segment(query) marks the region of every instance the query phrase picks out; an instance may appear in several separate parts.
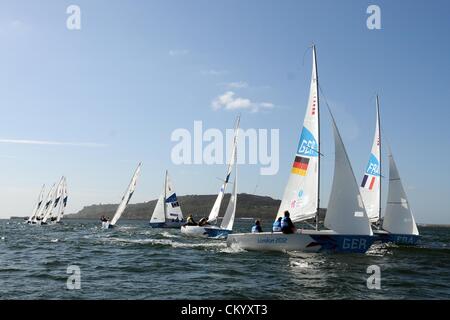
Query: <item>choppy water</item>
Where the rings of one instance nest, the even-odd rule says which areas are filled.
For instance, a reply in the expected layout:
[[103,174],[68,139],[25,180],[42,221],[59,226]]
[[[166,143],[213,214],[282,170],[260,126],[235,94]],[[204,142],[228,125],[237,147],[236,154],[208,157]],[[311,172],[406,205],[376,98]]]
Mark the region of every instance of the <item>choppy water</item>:
[[[66,220],[64,225],[50,226],[29,226],[18,220],[0,220],[0,297],[4,299],[242,299],[400,299],[450,299],[450,228],[419,228],[423,237],[420,245],[416,247],[398,247],[394,245],[376,245],[366,255],[332,254],[297,254],[252,252],[238,251],[227,248],[225,241],[185,238],[176,230],[154,230],[149,228],[145,221],[119,221],[119,227],[113,230],[101,230],[97,221]],[[366,283],[369,276],[366,272],[369,265],[378,265],[381,269],[381,290],[368,290]],[[67,269],[68,265],[77,265],[81,271],[81,290],[68,290],[66,284],[68,278]],[[251,221],[236,221],[236,231],[249,231]]]

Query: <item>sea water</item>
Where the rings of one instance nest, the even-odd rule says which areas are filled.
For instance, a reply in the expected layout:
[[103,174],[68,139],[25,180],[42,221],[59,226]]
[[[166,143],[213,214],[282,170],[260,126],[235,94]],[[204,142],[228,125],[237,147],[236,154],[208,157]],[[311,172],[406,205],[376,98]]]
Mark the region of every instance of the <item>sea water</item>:
[[[34,226],[25,224],[20,220],[0,220],[0,298],[5,299],[405,299],[450,299],[450,228],[426,227],[419,228],[422,237],[420,245],[413,247],[375,244],[366,254],[325,254],[251,252],[227,247],[224,240],[196,239],[183,236],[179,230],[151,229],[145,221],[134,221],[120,220],[115,229],[101,230],[99,221],[66,219],[62,225]],[[237,220],[235,224],[236,231],[250,231],[252,220]],[[378,276],[379,289],[369,285],[374,276]],[[373,266],[379,266],[380,275],[373,275]],[[69,285],[78,280],[79,286]]]

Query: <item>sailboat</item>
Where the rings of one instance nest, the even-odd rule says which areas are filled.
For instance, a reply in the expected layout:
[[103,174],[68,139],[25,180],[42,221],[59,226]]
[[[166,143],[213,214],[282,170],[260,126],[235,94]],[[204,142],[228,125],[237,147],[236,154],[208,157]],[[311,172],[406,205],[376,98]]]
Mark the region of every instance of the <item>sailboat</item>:
[[31,224],[33,220],[34,220],[42,205],[44,196],[45,188],[45,183],[42,187],[38,197],[38,200],[32,212],[32,213],[26,222],[26,223]]
[[66,178],[65,177],[64,181],[62,197],[62,202],[61,204],[59,213],[56,218],[56,223],[60,223],[60,222],[64,215],[66,206],[67,206],[68,197],[67,182]]
[[67,182],[66,177],[63,177],[59,188],[58,189],[58,194],[55,201],[53,210],[49,217],[46,219],[47,224],[55,224],[60,223],[61,220],[64,214],[65,207],[67,206],[67,201],[68,197],[67,192]]
[[53,219],[54,215],[58,215],[58,204],[60,204],[60,202],[63,190],[63,186],[65,178],[63,175],[60,180],[57,187],[54,192],[52,198],[52,202],[42,219],[41,224],[52,224],[56,221],[56,217],[55,219]]
[[[180,228],[182,233],[189,236],[200,237],[214,238],[218,239],[227,238],[228,235],[232,233],[236,210],[237,200],[237,147],[240,118],[239,116],[236,121],[231,155],[225,179],[221,187],[212,209],[208,217],[208,224],[203,226],[193,225],[184,225]],[[235,171],[233,188],[228,205],[220,226],[214,225],[217,222],[221,205],[227,186],[230,182],[230,177],[233,170],[233,166]]]
[[405,244],[412,245],[416,244],[419,238],[419,233],[404,190],[396,164],[392,155],[392,151],[389,149],[389,183],[388,196],[384,218],[381,217],[381,148],[379,98],[377,94],[376,101],[376,112],[377,116],[376,123],[374,140],[370,157],[361,185],[361,193],[370,221],[375,224],[374,235],[378,237],[382,242],[392,242],[398,244]]
[[113,228],[125,210],[135,190],[137,182],[141,167],[141,163],[139,163],[134,173],[126,191],[111,221],[102,221],[102,228],[105,229]]
[[176,193],[170,178],[166,169],[164,185],[163,191],[158,199],[157,203],[155,207],[151,218],[149,224],[153,228],[180,228],[184,222],[183,216],[180,204],[177,197]]
[[37,225],[41,225],[43,219],[47,213],[52,207],[53,202],[53,198],[56,185],[56,182],[51,188],[48,193],[45,202],[44,201],[45,204],[40,206],[40,208],[37,212],[33,219],[31,220],[30,224]]
[[316,230],[298,230],[292,234],[284,234],[280,232],[270,232],[229,234],[226,245],[248,250],[271,251],[292,251],[315,252],[323,251],[365,253],[374,241],[373,233],[369,221],[350,162],[334,118],[330,109],[335,145],[335,162],[333,182],[324,225],[327,229],[319,230],[318,218],[320,193],[319,180],[320,170],[319,101],[316,50],[313,45],[313,64],[309,100],[303,127],[288,181],[277,216],[281,216],[285,211],[289,211],[293,222],[304,221],[316,217]]

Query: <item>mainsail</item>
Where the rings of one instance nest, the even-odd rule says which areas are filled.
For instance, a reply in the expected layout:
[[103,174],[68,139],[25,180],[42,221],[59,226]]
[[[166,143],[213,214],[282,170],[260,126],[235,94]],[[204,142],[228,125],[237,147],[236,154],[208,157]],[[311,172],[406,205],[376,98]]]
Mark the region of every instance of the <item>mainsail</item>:
[[[227,208],[220,227],[221,229],[232,230],[234,222],[236,210],[237,198],[237,162],[235,159],[235,175],[233,189]],[[236,158],[236,153],[235,156]]]
[[45,216],[44,216],[43,220],[44,224],[48,219],[56,218],[59,213],[60,206],[59,208],[58,205],[60,202],[62,195],[64,182],[65,176],[61,177],[61,178],[57,188],[54,193],[52,206]]
[[68,196],[67,187],[67,181],[65,177],[64,178],[64,179],[62,191],[62,201],[60,201],[60,206],[58,211],[58,215],[56,217],[56,221],[59,222],[62,218],[64,214],[65,209],[67,205]]
[[171,221],[172,219],[181,221],[183,218],[181,207],[178,201],[176,193],[169,175],[166,169],[164,187],[163,191],[158,199],[151,218],[149,223],[164,223],[168,220]]
[[182,220],[183,216],[180,204],[178,201],[176,193],[168,172],[166,171],[165,195],[165,217],[170,221],[174,219]]
[[38,200],[28,220],[28,222],[31,222],[35,217],[41,207],[41,206],[43,202],[44,193],[45,189],[45,183],[42,187],[38,197]]
[[369,220],[360,194],[359,187],[357,183],[344,145],[330,109],[332,121],[335,144],[335,161],[333,182],[331,192],[324,224],[327,228],[343,234],[373,235]]
[[41,209],[38,212],[35,217],[35,220],[39,219],[39,220],[43,218],[52,207],[54,193],[56,185],[57,184],[53,184],[52,188],[49,191],[47,195],[46,200],[44,205],[41,205]]
[[117,209],[113,218],[110,223],[110,225],[115,225],[115,224],[121,216],[125,210],[134,192],[136,187],[137,181],[141,167],[141,163],[140,162],[137,168],[123,197]]
[[280,206],[278,211],[277,218],[282,216],[286,210],[290,212],[291,221],[296,222],[312,218],[315,216],[318,209],[319,197],[319,160],[320,149],[319,126],[319,107],[318,84],[318,76],[315,45],[313,48],[313,61],[311,81],[309,99],[304,120],[303,126],[293,164]]
[[407,197],[403,187],[397,167],[391,152],[389,153],[389,183],[388,198],[382,228],[390,233],[399,234],[408,234],[417,235],[419,234],[414,217],[411,211]]
[[236,121],[234,137],[233,142],[232,151],[229,164],[227,170],[226,177],[222,185],[208,218],[208,222],[212,223],[216,221],[219,214],[220,208],[225,192],[233,167],[236,161],[236,156],[235,158],[237,143],[237,138],[239,127],[240,120],[240,116],[238,116]]
[[377,117],[376,121],[375,134],[369,161],[365,170],[360,189],[361,194],[370,222],[377,222],[381,217],[381,210],[380,206],[381,194],[381,147],[380,124],[379,104],[378,95],[376,98],[376,111]]

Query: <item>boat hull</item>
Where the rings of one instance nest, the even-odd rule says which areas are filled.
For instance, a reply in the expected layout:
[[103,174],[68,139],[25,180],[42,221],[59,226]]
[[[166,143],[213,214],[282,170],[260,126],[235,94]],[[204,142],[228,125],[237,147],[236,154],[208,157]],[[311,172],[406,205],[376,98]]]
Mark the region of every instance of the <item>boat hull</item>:
[[154,223],[150,222],[149,225],[152,228],[169,228],[178,229],[182,227],[185,222],[172,222]]
[[252,251],[279,251],[283,252],[290,251],[313,252],[321,252],[325,251],[341,253],[365,253],[375,240],[375,237],[366,235],[349,235],[337,234],[332,232],[322,231],[314,231],[302,232],[300,231],[293,234],[284,234],[280,232],[271,233],[267,232],[261,233],[254,233],[232,234],[228,236],[227,245],[231,247],[235,247]]
[[232,230],[224,229],[218,227],[212,226],[205,226],[207,227],[199,226],[191,226],[185,225],[181,227],[181,233],[182,233],[188,236],[194,237],[209,238],[224,239],[228,237],[228,235],[232,233]]
[[420,235],[404,234],[396,234],[387,232],[383,230],[374,230],[374,236],[376,237],[377,241],[379,241],[383,243],[393,243],[399,245],[415,245],[419,242],[420,238]]
[[114,228],[114,225],[110,224],[109,220],[108,222],[102,222],[101,228],[104,229],[110,229]]

